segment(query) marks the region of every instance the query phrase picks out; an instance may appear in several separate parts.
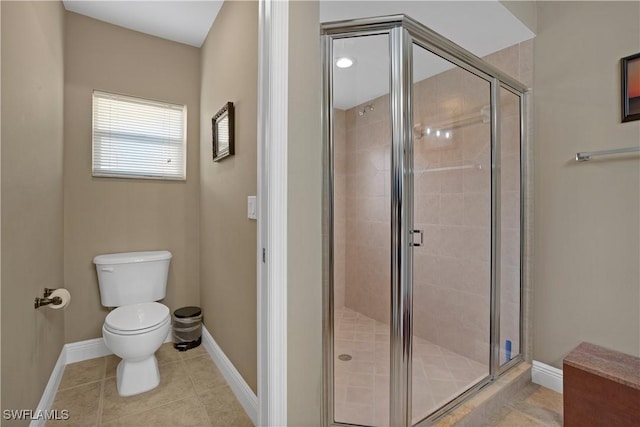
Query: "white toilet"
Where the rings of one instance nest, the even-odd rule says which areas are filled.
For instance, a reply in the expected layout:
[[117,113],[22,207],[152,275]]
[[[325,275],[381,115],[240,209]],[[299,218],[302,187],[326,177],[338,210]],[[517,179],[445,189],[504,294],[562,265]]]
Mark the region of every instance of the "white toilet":
[[148,391],[158,386],[160,381],[157,359],[155,353],[165,340],[171,328],[171,318],[169,308],[157,302],[165,297],[169,266],[172,255],[169,251],[149,251],[109,254],[96,256],[93,261],[97,271],[102,305],[106,307],[117,307],[107,315],[102,330],[106,346],[123,360],[117,365],[117,389],[120,396],[130,396]]

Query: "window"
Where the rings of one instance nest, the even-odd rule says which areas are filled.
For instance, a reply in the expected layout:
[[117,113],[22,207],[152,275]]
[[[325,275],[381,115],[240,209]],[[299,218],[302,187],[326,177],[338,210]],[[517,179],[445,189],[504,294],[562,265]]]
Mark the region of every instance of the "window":
[[93,153],[92,170],[93,176],[104,177],[135,178],[181,180],[186,180],[186,106],[102,92],[93,91]]

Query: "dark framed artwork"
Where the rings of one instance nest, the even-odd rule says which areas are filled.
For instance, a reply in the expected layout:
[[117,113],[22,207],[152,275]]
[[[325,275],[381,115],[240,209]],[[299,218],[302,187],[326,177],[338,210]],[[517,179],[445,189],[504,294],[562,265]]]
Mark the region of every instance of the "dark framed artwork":
[[621,59],[622,77],[622,121],[627,122],[636,120],[640,120],[640,53],[639,53]]
[[213,161],[219,161],[234,154],[234,106],[232,102],[228,102],[212,117],[213,151]]

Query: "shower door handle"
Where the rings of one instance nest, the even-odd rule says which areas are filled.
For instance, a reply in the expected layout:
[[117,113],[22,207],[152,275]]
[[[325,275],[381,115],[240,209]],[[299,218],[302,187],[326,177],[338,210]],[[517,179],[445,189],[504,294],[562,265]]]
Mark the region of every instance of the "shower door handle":
[[412,235],[419,234],[420,236],[420,241],[418,244],[415,240],[415,238],[411,239],[413,240],[411,244],[411,246],[417,247],[425,245],[424,244],[424,235],[423,230],[411,230]]

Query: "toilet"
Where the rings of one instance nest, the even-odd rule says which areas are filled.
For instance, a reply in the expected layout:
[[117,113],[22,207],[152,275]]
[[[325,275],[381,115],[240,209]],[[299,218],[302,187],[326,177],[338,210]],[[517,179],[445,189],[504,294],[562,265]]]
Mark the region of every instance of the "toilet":
[[106,317],[102,330],[105,344],[111,351],[122,359],[117,368],[117,389],[120,396],[129,396],[149,391],[159,385],[160,377],[155,353],[165,340],[171,328],[171,319],[169,307],[157,302],[165,297],[169,265],[173,255],[168,251],[148,251],[107,254],[96,256],[93,261],[96,266],[102,305],[113,309]]

